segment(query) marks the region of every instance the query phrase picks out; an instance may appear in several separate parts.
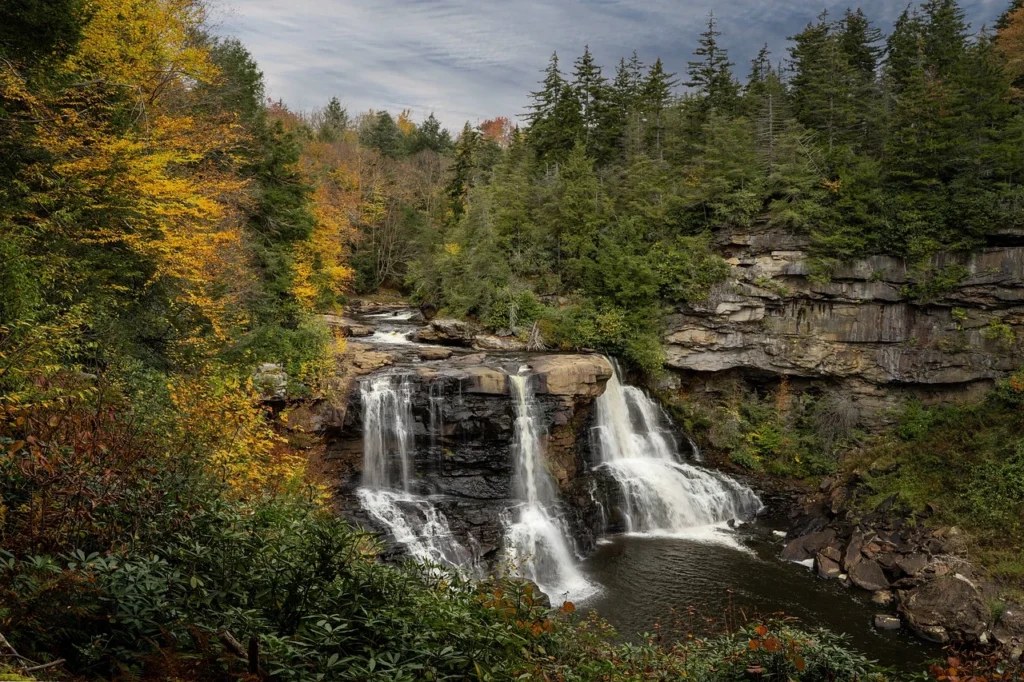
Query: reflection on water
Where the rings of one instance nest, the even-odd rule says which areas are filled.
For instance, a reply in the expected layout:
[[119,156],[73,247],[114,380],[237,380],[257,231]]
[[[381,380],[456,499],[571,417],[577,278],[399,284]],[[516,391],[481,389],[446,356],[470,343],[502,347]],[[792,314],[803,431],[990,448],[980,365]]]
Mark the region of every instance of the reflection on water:
[[803,627],[820,626],[848,636],[853,647],[885,665],[920,669],[920,664],[941,652],[921,642],[908,633],[880,633],[872,628],[872,616],[880,610],[867,600],[866,593],[845,589],[836,582],[817,579],[807,568],[777,560],[778,547],[762,542],[748,542],[751,551],[740,551],[722,542],[706,542],[695,539],[625,536],[609,537],[582,566],[589,579],[603,586],[600,593],[586,602],[626,637],[649,631],[660,621],[666,636],[675,616],[687,621],[687,607],[694,606],[698,618],[715,618],[720,624],[731,600],[736,613],[765,615],[778,612],[797,617]]

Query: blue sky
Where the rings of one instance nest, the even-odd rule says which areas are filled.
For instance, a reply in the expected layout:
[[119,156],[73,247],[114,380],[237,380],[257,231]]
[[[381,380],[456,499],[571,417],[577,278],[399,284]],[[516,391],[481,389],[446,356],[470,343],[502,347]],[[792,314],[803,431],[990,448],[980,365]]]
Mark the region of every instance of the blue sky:
[[[269,96],[282,99],[294,109],[312,109],[336,95],[353,113],[371,108],[392,110],[411,109],[417,121],[433,111],[451,129],[501,115],[513,117],[522,112],[552,51],[557,50],[567,71],[587,43],[609,73],[620,56],[627,56],[635,49],[647,64],[660,55],[668,69],[682,74],[710,10],[714,11],[739,76],[747,74],[749,60],[766,41],[777,61],[786,55],[787,38],[824,9],[838,17],[850,3],[795,0],[733,0],[727,3],[707,0],[224,0],[215,18],[221,33],[238,37],[248,46],[264,72]],[[974,28],[993,23],[1010,0],[978,0],[962,3]],[[906,3],[866,0],[858,5],[886,32]]]

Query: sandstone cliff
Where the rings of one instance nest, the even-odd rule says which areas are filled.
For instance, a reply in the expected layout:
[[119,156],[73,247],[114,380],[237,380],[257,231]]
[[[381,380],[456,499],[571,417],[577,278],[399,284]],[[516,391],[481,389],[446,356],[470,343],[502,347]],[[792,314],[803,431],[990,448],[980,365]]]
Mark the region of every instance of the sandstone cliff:
[[664,340],[667,366],[679,372],[690,386],[711,385],[724,375],[768,379],[783,377],[830,384],[851,395],[863,417],[878,415],[911,394],[926,399],[945,399],[983,392],[996,379],[1021,366],[1020,328],[1024,323],[1024,246],[994,245],[973,254],[937,254],[927,265],[914,267],[899,258],[872,256],[825,271],[810,258],[807,238],[760,227],[743,232],[727,231],[715,236],[720,250],[731,266],[731,277],[715,288],[706,303],[678,308],[667,315]]

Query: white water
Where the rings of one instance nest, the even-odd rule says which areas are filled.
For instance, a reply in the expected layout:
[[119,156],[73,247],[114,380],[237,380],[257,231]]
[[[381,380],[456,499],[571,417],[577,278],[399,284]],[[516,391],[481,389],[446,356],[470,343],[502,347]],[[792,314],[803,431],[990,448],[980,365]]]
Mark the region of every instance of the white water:
[[708,535],[700,530],[754,514],[763,506],[751,489],[722,474],[705,470],[679,461],[675,444],[664,427],[662,417],[656,403],[637,387],[622,386],[616,371],[608,382],[605,391],[597,400],[597,426],[595,430],[601,462],[619,486],[622,496],[620,509],[629,532],[695,537]]
[[410,339],[412,332],[382,331],[377,331],[365,339],[367,342],[392,345],[411,345],[415,343]]
[[422,562],[455,568],[471,573],[479,573],[476,556],[458,541],[452,532],[447,519],[434,505],[430,499],[396,491],[359,488],[357,495],[363,507],[374,518],[388,528],[395,540],[403,544],[411,557]]
[[542,430],[539,412],[529,385],[528,376],[521,374],[509,377],[516,409],[514,452],[516,457],[516,493],[522,503],[518,508],[510,510],[505,539],[507,560],[512,571],[535,582],[553,600],[580,600],[594,593],[595,589],[578,570],[568,540],[568,534],[557,516],[558,500],[554,484],[546,468]]
[[478,563],[473,553],[455,538],[445,517],[429,498],[410,493],[414,431],[412,408],[412,386],[407,375],[381,375],[361,383],[364,441],[363,486],[357,492],[361,505],[376,520],[387,527],[394,539],[404,545],[410,555],[417,560],[475,572]]

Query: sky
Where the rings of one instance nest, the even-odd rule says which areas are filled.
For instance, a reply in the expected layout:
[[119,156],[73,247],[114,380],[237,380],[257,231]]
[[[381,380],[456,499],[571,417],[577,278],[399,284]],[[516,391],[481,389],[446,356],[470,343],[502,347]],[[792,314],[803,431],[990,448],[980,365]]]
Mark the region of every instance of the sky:
[[[248,46],[264,73],[268,96],[296,110],[314,110],[336,95],[352,114],[370,109],[409,110],[417,122],[433,112],[448,128],[458,131],[467,120],[474,124],[498,116],[515,117],[525,111],[530,91],[535,90],[552,52],[557,51],[565,72],[587,44],[610,78],[619,59],[636,51],[646,64],[660,56],[669,71],[682,74],[713,9],[737,76],[746,76],[750,60],[766,42],[776,61],[786,57],[787,37],[797,32],[824,9],[838,18],[850,2],[790,0],[602,0],[222,0],[213,17],[219,33],[237,37]],[[1010,0],[961,1],[974,28],[993,24]],[[859,4],[874,23],[887,31],[906,3],[902,1],[864,0]]]

